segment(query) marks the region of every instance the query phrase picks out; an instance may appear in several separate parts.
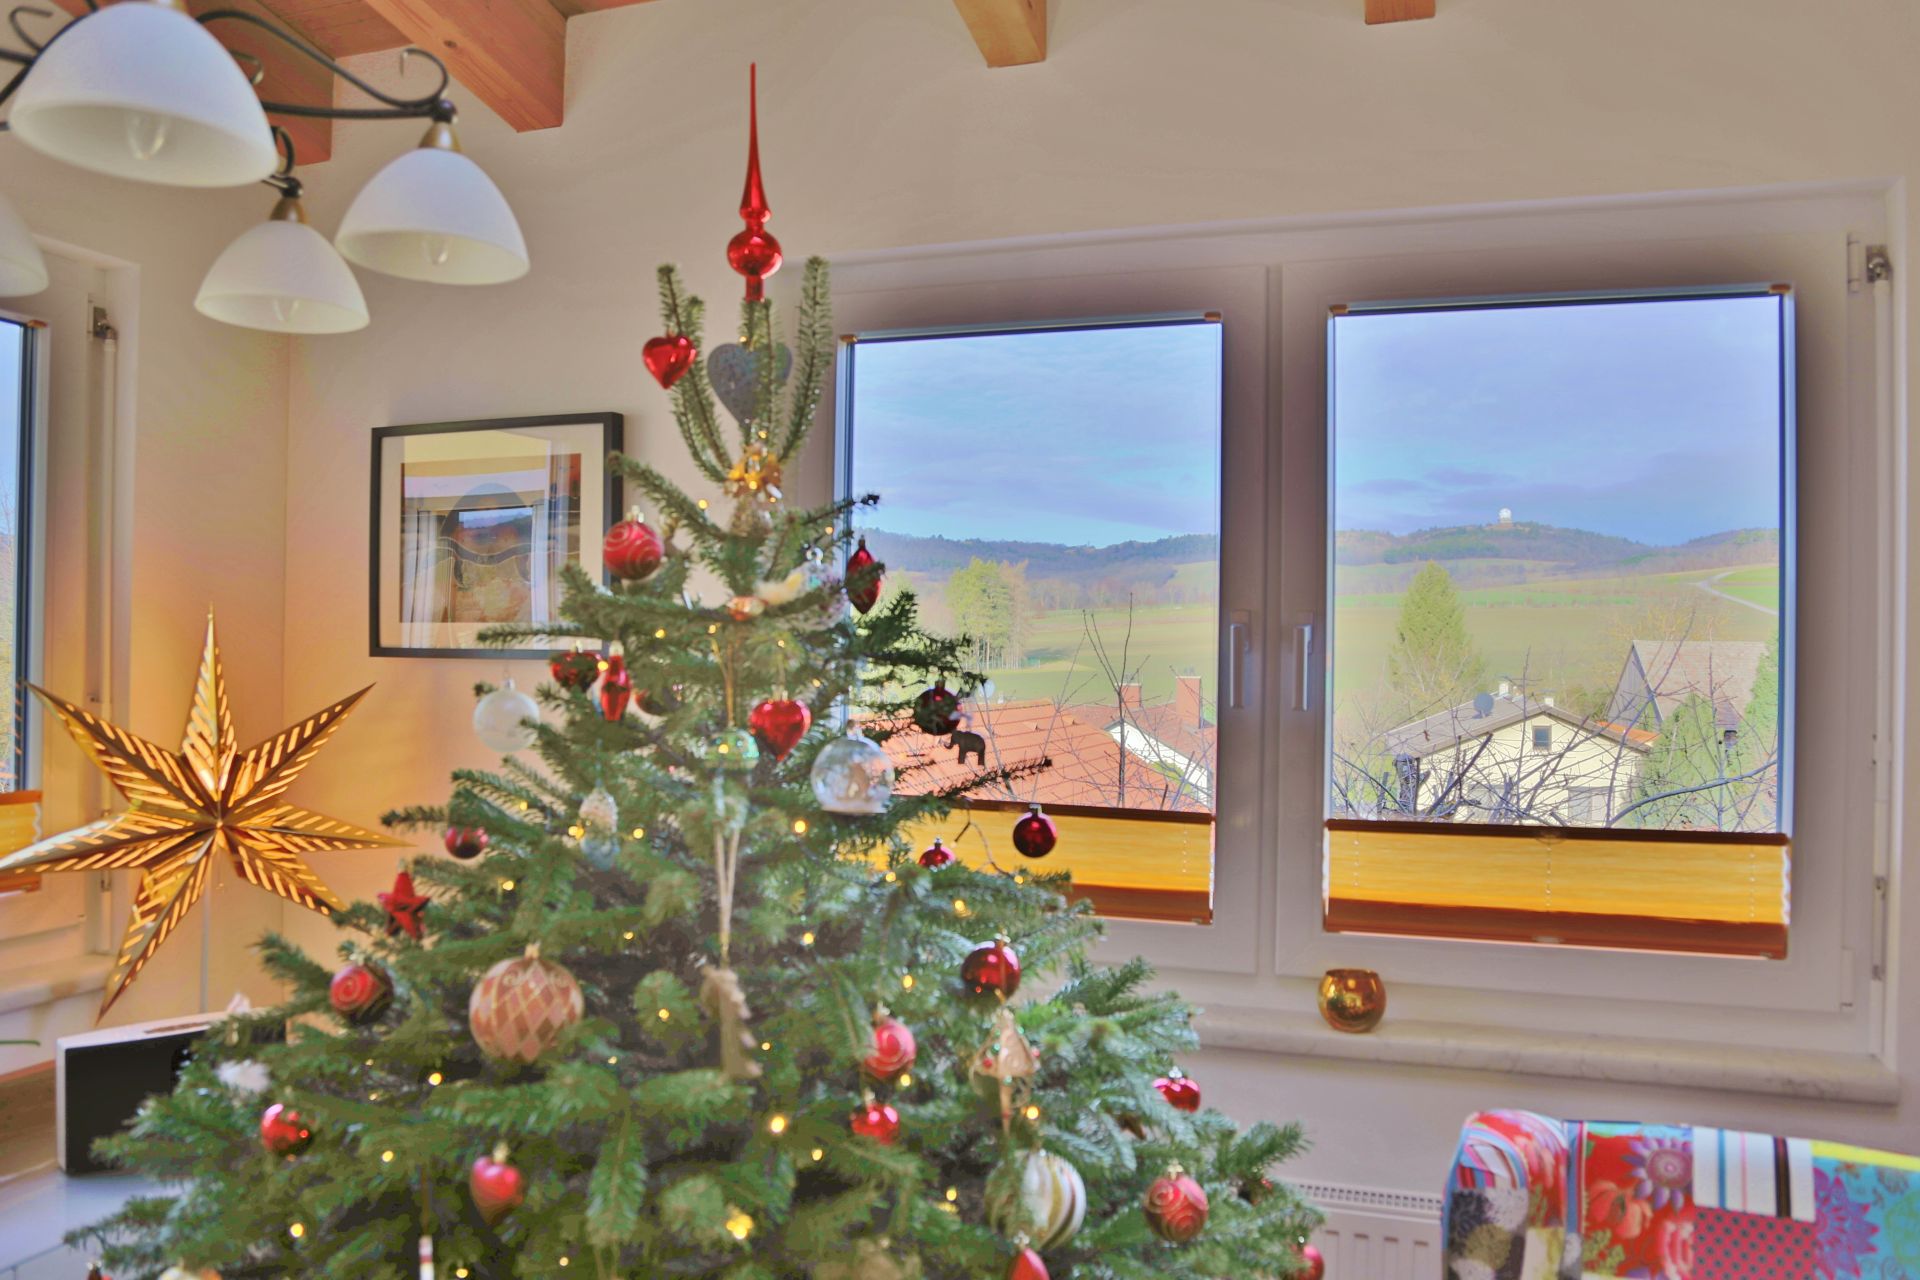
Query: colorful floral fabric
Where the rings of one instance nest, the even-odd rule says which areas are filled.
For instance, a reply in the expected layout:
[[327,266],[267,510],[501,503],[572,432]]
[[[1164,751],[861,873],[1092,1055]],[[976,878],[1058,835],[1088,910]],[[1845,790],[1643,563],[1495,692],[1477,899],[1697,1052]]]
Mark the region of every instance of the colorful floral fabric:
[[1920,1160],[1866,1150],[1713,1129],[1665,1126],[1567,1123],[1522,1112],[1490,1112],[1469,1119],[1450,1180],[1446,1238],[1449,1280],[1920,1280]]

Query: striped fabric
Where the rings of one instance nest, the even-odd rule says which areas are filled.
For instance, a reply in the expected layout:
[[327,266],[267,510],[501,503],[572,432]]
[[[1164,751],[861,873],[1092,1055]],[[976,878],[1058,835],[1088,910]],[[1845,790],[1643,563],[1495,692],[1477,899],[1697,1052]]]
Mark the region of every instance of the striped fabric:
[[1805,1140],[1701,1127],[1693,1128],[1693,1200],[1696,1206],[1729,1210],[1811,1223],[1815,1217],[1812,1143]]

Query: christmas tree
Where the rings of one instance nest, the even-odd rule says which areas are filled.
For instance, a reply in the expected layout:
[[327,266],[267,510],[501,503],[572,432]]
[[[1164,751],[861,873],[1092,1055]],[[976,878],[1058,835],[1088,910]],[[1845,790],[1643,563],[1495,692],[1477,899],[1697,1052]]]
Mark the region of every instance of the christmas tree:
[[[1305,1272],[1300,1246],[1317,1216],[1269,1172],[1302,1144],[1296,1126],[1236,1128],[1172,1064],[1196,1043],[1187,1005],[1150,989],[1147,964],[1095,965],[1086,953],[1101,926],[1043,863],[973,869],[899,834],[977,787],[1029,776],[1044,760],[980,770],[943,792],[891,795],[888,734],[949,731],[958,699],[977,684],[962,641],[923,634],[910,592],[880,596],[883,568],[852,541],[861,498],[795,512],[780,494],[780,472],[806,441],[834,355],[825,263],[807,263],[790,354],[759,284],[779,263],[754,165],[730,261],[749,279],[738,343],[702,356],[702,309],[670,267],[659,273],[667,334],[645,350],[700,474],[733,504],[726,517],[631,457],[613,463],[660,524],[629,515],[606,539],[611,588],[572,569],[561,623],[493,631],[500,644],[561,643],[534,716],[511,690],[478,690],[512,753],[495,770],[458,772],[448,804],[388,814],[390,828],[434,833],[452,856],[417,857],[382,899],[340,912],[340,964],[323,963],[270,936],[260,954],[291,994],[280,1008],[233,1015],[212,1030],[172,1094],[152,1099],[109,1155],[171,1186],[90,1230],[123,1280],[176,1266],[226,1277],[478,1277],[975,1278],[1282,1277]],[[1054,836],[1043,815],[1014,832],[1021,852],[1045,854]]]

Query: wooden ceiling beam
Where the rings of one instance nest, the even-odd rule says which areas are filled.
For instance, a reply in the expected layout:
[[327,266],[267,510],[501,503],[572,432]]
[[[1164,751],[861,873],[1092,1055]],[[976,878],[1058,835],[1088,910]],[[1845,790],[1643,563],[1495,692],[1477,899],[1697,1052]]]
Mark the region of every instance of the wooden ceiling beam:
[[1037,63],[1045,60],[1047,49],[1047,0],[953,0],[989,67],[1004,67]]
[[336,59],[362,54],[399,49],[408,43],[404,36],[363,0],[269,0],[273,10],[287,26],[301,30],[318,49]]
[[1365,20],[1368,25],[1411,20],[1435,18],[1437,0],[1365,0]]
[[[326,106],[333,102],[333,78],[325,68],[294,51],[282,42],[248,24],[232,21],[215,23],[210,29],[229,50],[258,59],[257,65],[243,58],[242,66],[251,76],[257,69],[261,75],[258,90],[263,98],[301,105]],[[293,140],[298,161],[302,165],[324,161],[332,154],[331,120],[271,115],[269,119],[284,128]],[[308,40],[307,34],[253,0],[191,0],[190,9],[196,14],[217,8],[234,8],[261,16]],[[78,19],[90,12],[84,0],[55,0],[59,7]]]
[[441,58],[458,84],[476,96],[517,131],[558,127],[564,117],[565,18],[550,0],[364,0],[367,5],[409,42]]

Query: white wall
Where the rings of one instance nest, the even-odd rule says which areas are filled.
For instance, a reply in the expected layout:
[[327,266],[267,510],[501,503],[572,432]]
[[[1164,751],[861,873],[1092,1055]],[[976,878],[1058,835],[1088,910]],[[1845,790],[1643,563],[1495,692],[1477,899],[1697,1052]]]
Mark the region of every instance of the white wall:
[[[388,423],[589,409],[625,411],[632,452],[690,480],[662,397],[639,364],[639,343],[659,331],[650,272],[659,260],[680,260],[724,333],[739,283],[723,264],[742,170],[744,64],[761,61],[764,147],[774,229],[792,255],[1285,215],[1880,177],[1920,179],[1920,89],[1909,65],[1920,42],[1920,9],[1894,0],[1620,0],[1603,6],[1523,0],[1442,0],[1439,20],[1367,29],[1353,0],[1055,0],[1051,57],[1039,67],[986,71],[946,0],[878,5],[852,0],[663,0],[572,22],[568,124],[561,130],[516,137],[472,104],[462,127],[467,147],[509,193],[528,233],[535,270],[525,281],[472,296],[369,278],[375,325],[362,335],[296,344],[290,373],[284,704],[301,711],[371,679],[380,683],[354,731],[308,770],[304,802],[364,822],[388,806],[443,797],[450,768],[487,761],[466,727],[471,681],[499,674],[493,665],[365,658],[367,429]],[[1318,1144],[1298,1172],[1329,1181],[1426,1188],[1437,1185],[1461,1114],[1480,1105],[1526,1105],[1561,1114],[1696,1119],[1920,1149],[1920,1104],[1866,1108],[1661,1089],[1213,1053],[1192,1064],[1214,1100],[1243,1115],[1303,1116]],[[326,227],[361,181],[406,140],[391,126],[342,127],[334,160],[310,174],[310,208]],[[384,887],[392,868],[377,854],[319,859],[330,881],[358,895]],[[1920,1018],[1901,1023],[1898,1062],[1920,1062]],[[1903,211],[1892,248],[1910,263],[1920,224]],[[1920,985],[1920,957],[1897,958],[1895,997]],[[1901,341],[1909,364],[1920,357],[1903,283]],[[1901,892],[1910,919],[1920,920],[1920,892],[1911,876]],[[328,939],[324,924],[290,922],[310,942]],[[1906,843],[1920,842],[1920,820],[1907,816]]]
[[[271,208],[271,192],[189,191],[111,180],[53,163],[9,139],[0,142],[0,188],[38,234],[108,263],[113,313],[135,388],[126,414],[133,464],[125,532],[131,550],[124,615],[126,727],[163,744],[177,744],[184,725],[209,605],[216,608],[237,729],[249,743],[280,729],[286,473],[287,340],[235,329],[200,318],[190,305],[204,269],[230,239]],[[261,931],[280,927],[280,904],[222,869],[211,897],[215,940],[209,963],[211,1002],[222,1007],[236,989],[262,1000],[272,994],[249,950]],[[159,954],[109,1019],[117,1023],[172,1016],[197,1005],[201,971],[200,918],[197,913]],[[39,1038],[40,1049],[0,1050],[0,1074],[51,1057],[52,1037],[93,1026],[98,991],[0,1017],[0,1038]],[[70,784],[89,769],[62,730],[50,724],[46,739],[49,784]],[[64,509],[48,511],[50,541],[81,536],[86,514]],[[64,659],[86,642],[83,634],[49,634],[45,641]],[[48,804],[49,823],[71,816],[72,796],[62,793]],[[53,344],[86,343],[84,334],[54,328]],[[35,315],[35,298],[8,301],[13,310]],[[81,701],[92,691],[58,686],[53,691]],[[125,921],[117,916],[106,923],[115,946]],[[58,458],[73,442],[55,441],[50,451]],[[55,662],[49,672],[73,669],[71,662]]]

